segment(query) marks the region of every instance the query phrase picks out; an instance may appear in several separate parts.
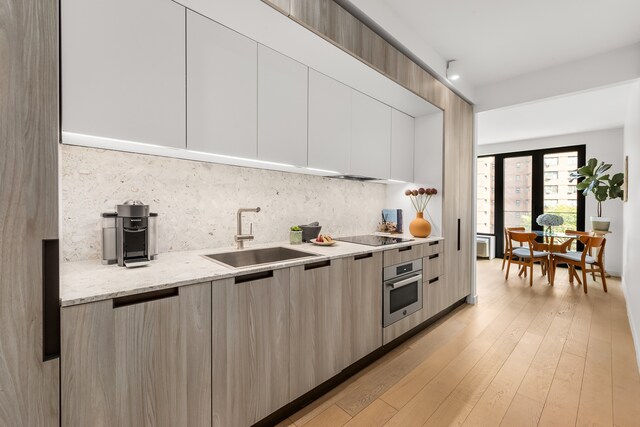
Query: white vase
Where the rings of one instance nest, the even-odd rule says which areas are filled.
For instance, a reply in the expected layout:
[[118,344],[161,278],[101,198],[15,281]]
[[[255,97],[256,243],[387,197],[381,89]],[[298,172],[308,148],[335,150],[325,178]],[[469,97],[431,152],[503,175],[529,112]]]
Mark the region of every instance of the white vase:
[[610,218],[606,217],[603,217],[591,216],[591,220],[592,230],[597,231],[609,231],[610,223]]

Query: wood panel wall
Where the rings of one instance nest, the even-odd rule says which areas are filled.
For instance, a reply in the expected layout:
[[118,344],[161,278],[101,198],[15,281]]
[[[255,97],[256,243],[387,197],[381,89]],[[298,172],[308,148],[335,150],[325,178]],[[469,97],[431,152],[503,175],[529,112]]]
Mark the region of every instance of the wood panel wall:
[[58,238],[58,175],[57,164],[58,130],[58,2],[54,0],[0,0],[0,426],[42,426],[57,425],[59,421],[58,395],[59,359],[43,362],[42,293],[42,239]]
[[[456,286],[463,296],[471,293],[472,246],[474,242],[473,235],[473,175],[473,107],[441,82],[332,0],[262,0],[290,18],[444,111],[444,170],[443,207],[443,236],[446,241],[445,270],[448,277],[448,286]],[[458,219],[460,219],[460,249],[458,249]]]

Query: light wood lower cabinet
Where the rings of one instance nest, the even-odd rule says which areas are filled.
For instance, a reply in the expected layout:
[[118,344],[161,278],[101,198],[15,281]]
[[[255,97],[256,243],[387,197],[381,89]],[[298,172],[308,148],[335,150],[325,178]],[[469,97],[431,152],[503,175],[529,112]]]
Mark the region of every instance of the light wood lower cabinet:
[[401,263],[408,262],[424,257],[424,247],[427,245],[421,244],[415,244],[410,246],[406,246],[396,249],[392,249],[384,251],[384,267],[386,267]]
[[264,273],[260,273],[217,281],[212,283],[213,363],[212,375],[213,387],[213,425],[222,427],[251,425],[275,411],[289,402],[289,291],[290,285],[289,268]]
[[345,259],[345,270],[342,295],[343,343],[344,367],[348,366],[372,352],[382,345],[382,268],[383,256],[380,252],[352,257]]
[[160,295],[155,294],[158,299],[141,302],[129,301],[120,306],[121,300],[109,300],[62,308],[62,390],[62,426],[174,426],[178,425],[207,426],[211,425],[211,283],[204,283],[167,291]]
[[329,261],[295,267],[291,269],[290,306],[290,370],[289,374],[290,400],[293,400],[340,372],[343,368],[342,343],[342,330],[343,324],[341,311],[344,267],[343,258]]
[[453,295],[457,293],[457,289],[452,289],[447,287],[446,278],[444,275],[424,281],[423,286],[423,295],[425,299],[423,308],[424,312],[424,321],[434,316],[449,306],[454,302]]

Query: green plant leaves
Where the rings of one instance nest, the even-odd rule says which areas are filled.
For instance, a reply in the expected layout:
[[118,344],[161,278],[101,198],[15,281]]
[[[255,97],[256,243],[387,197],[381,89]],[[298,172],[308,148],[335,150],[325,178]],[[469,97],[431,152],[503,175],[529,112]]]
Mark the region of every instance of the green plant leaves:
[[588,160],[587,164],[570,173],[570,180],[582,180],[576,184],[576,189],[582,192],[584,196],[588,196],[589,192],[593,194],[599,204],[609,199],[623,198],[622,184],[624,183],[624,173],[617,173],[612,176],[606,173],[613,165],[601,162],[594,158]]

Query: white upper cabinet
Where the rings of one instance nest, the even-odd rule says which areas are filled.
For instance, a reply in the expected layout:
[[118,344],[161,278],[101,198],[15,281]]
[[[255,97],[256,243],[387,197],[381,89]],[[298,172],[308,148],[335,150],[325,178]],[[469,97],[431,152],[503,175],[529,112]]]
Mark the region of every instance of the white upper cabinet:
[[414,146],[415,126],[413,117],[392,108],[391,123],[391,129],[392,133],[391,140],[391,165],[390,178],[396,180],[407,182],[413,182],[414,178]]
[[307,166],[307,105],[308,67],[263,45],[258,45],[258,158],[262,160],[277,162],[298,166]]
[[440,112],[415,118],[414,178],[413,182],[423,185],[433,186],[439,189],[442,188],[443,176],[443,131],[444,127],[443,112]]
[[62,0],[61,7],[62,130],[68,132],[181,148],[185,148],[185,8],[170,0]]
[[256,42],[198,14],[188,11],[187,16],[187,148],[191,150],[256,159],[257,153],[257,46]]
[[355,90],[352,93],[352,133],[350,163],[349,174],[384,179],[388,179],[390,175],[391,129],[391,108],[384,104]]
[[347,173],[349,169],[349,163],[351,140],[351,103],[352,89],[345,85],[310,68],[309,73],[309,112],[308,135],[308,167],[343,173]]

